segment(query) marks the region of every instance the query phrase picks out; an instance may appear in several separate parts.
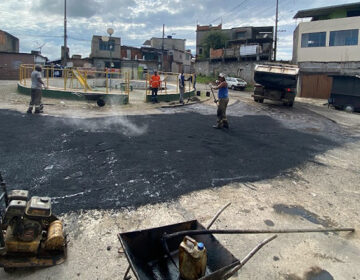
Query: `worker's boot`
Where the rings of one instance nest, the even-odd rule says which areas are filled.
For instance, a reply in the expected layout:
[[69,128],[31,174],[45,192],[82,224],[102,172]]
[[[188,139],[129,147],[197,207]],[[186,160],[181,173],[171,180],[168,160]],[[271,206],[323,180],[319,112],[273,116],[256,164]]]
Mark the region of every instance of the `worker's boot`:
[[229,129],[229,125],[227,120],[225,120],[227,119],[223,120],[223,126],[224,128]]
[[31,114],[32,114],[32,107],[29,107],[26,113]]
[[218,121],[216,125],[213,125],[213,128],[217,129],[221,129],[223,126],[223,125],[222,121]]
[[34,114],[35,113],[36,114],[43,113],[43,109],[42,111],[41,107],[36,107],[35,110]]

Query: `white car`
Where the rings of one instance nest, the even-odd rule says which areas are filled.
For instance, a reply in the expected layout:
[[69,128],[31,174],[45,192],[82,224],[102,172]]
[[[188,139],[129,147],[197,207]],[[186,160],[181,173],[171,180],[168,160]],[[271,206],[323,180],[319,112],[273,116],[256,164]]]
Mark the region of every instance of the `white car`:
[[228,89],[229,88],[233,90],[244,90],[246,88],[247,84],[247,82],[239,78],[230,77],[226,77],[226,81],[228,85]]

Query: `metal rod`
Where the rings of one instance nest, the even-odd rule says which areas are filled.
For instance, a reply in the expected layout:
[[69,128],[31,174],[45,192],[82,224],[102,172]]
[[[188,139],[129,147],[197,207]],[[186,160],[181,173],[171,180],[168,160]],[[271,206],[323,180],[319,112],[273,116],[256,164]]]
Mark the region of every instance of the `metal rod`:
[[231,203],[229,203],[226,205],[221,209],[217,212],[211,221],[206,228],[207,229],[209,230],[213,224],[225,209],[231,205]]
[[190,235],[192,236],[196,235],[211,234],[267,234],[271,233],[275,234],[288,233],[300,233],[323,232],[343,232],[341,231],[355,232],[355,228],[329,228],[327,229],[293,229],[265,230],[255,230],[251,229],[243,230],[192,230],[182,231],[170,234],[164,234],[163,238],[168,239],[180,236]]
[[276,238],[277,238],[277,235],[275,235],[271,237],[264,240],[260,243],[248,253],[248,254],[243,260],[239,261],[238,260],[239,264],[236,266],[226,274],[225,274],[223,279],[225,280],[230,278],[232,276],[246,264],[261,248]]
[[164,233],[162,240],[163,246],[165,250],[167,257],[169,257],[171,261],[175,266],[178,270],[179,269],[176,263],[172,257],[169,249],[167,243],[166,233]]
[[123,280],[127,280],[131,279],[131,276],[128,276],[129,272],[130,272],[131,266],[129,265],[126,270]]

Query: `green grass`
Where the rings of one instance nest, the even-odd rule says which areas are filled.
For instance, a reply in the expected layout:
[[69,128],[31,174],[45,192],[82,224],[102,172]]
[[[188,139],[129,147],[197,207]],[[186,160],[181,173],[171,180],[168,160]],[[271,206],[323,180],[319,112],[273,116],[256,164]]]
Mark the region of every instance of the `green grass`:
[[199,74],[200,75],[197,75],[196,79],[197,83],[207,84],[211,82],[213,82],[217,79],[213,76],[207,76]]

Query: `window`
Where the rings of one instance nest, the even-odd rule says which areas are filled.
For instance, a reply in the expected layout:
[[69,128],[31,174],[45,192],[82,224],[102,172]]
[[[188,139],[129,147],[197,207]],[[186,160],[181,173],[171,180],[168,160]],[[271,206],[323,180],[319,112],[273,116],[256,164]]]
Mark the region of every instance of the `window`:
[[326,37],[326,32],[318,32],[316,33],[306,33],[302,34],[301,46],[302,48],[313,47],[325,47]]
[[238,32],[237,35],[237,39],[245,38],[246,36],[246,31],[240,31],[242,32]]
[[103,51],[113,51],[115,47],[115,40],[105,41],[104,41],[100,39],[99,42],[99,49]]
[[330,33],[330,46],[345,46],[358,45],[358,36],[359,31],[358,29],[354,29],[352,30],[332,31]]
[[201,49],[203,48],[199,48],[199,54],[201,55],[203,50]]

